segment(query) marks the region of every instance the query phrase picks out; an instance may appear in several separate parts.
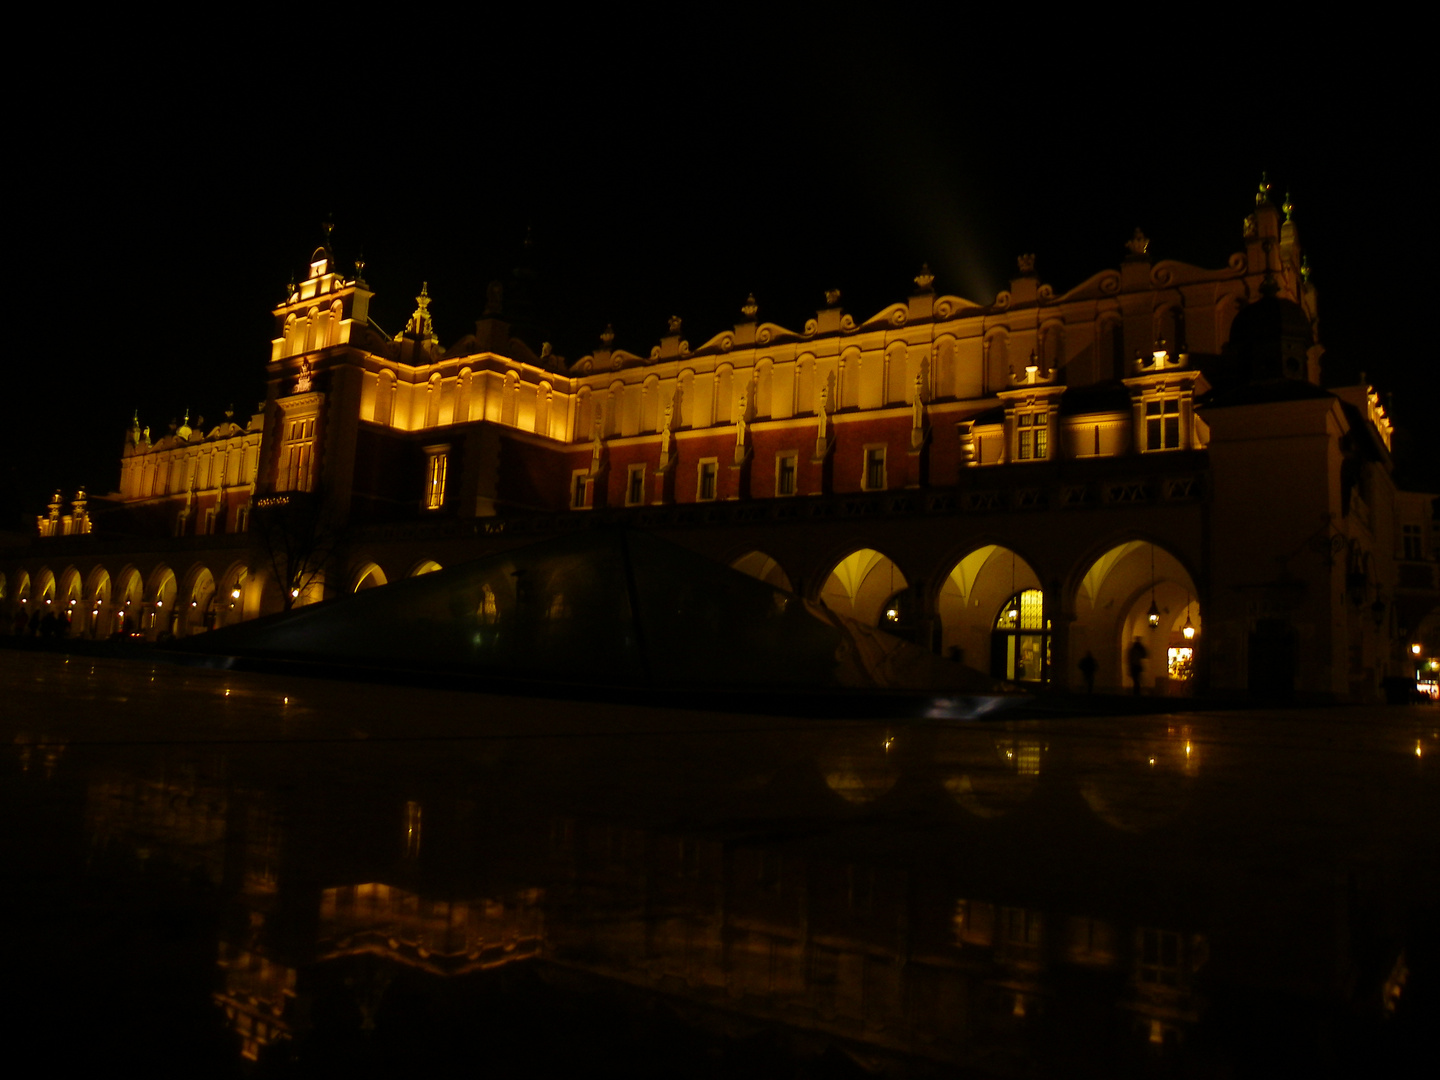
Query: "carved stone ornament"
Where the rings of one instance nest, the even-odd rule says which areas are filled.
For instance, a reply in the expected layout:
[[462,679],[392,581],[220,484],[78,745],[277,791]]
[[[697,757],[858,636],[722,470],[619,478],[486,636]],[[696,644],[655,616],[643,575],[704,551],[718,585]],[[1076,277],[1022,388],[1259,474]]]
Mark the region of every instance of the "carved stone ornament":
[[922,263],[922,267],[920,273],[915,276],[914,281],[920,292],[925,293],[932,291],[934,276],[927,263]]
[[1257,207],[1267,204],[1272,187],[1268,180],[1268,173],[1262,171],[1262,177],[1257,189],[1256,200]]
[[838,289],[829,289],[825,291],[825,299],[827,307],[833,308],[839,305],[841,298],[841,291]]
[[1125,245],[1130,254],[1137,257],[1147,255],[1150,240],[1137,226],[1131,239],[1127,241]]
[[599,336],[600,340],[607,349],[611,347],[615,337],[612,325],[607,323],[606,327]]
[[746,301],[742,306],[740,310],[747,321],[755,321],[758,311],[758,306],[753,292],[748,294]]
[[309,393],[313,385],[312,370],[308,359],[302,359],[300,372],[296,378],[294,388],[294,393]]
[[672,315],[668,321],[668,330],[670,334],[679,334],[682,329],[682,320],[680,316],[676,315]]
[[1017,264],[1020,273],[1026,275],[1035,273],[1036,254],[1032,253],[1017,255]]

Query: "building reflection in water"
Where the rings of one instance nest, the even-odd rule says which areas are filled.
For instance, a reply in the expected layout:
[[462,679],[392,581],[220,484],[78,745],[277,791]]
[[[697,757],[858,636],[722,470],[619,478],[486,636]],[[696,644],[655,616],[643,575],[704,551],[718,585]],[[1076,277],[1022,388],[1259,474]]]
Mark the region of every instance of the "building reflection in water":
[[[1203,828],[1237,829],[1234,782],[1210,784],[1207,721],[1182,722],[1132,720],[1097,737],[1032,726],[852,727],[781,741],[764,770],[737,756],[731,785],[726,759],[687,765],[699,787],[734,798],[711,812],[628,789],[624,812],[607,811],[617,793],[606,772],[628,752],[592,747],[589,777],[538,750],[460,754],[416,787],[384,753],[352,760],[316,782],[275,774],[246,752],[174,750],[136,763],[87,765],[84,824],[91,848],[128,852],[136,865],[164,863],[217,886],[226,906],[215,948],[215,1001],[245,1058],[259,1061],[309,1038],[319,998],[346,994],[362,1032],[384,1027],[387,1003],[420,978],[469,988],[503,968],[565,973],[570,985],[616,987],[685,1006],[687,1023],[718,1032],[735,1018],[802,1035],[870,1067],[907,1062],[990,1072],[1053,1067],[1063,1046],[1116,1056],[1121,1073],[1150,1054],[1183,1055],[1210,1018],[1212,997],[1228,988],[1299,1000],[1333,999],[1344,974],[1352,1000],[1396,1009],[1409,975],[1401,938],[1357,932],[1357,916],[1391,900],[1358,870],[1327,855],[1310,867],[1280,875],[1252,849],[1238,860],[1197,840]],[[17,740],[16,761],[27,777],[55,738]],[[1252,832],[1267,798],[1291,799],[1289,789],[1252,788],[1244,815]]]

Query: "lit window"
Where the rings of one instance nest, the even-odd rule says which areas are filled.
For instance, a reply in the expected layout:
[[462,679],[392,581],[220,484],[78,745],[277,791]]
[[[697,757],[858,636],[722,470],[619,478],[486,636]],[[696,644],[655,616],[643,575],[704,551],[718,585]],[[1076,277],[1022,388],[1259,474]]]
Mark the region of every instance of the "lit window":
[[1017,460],[1042,460],[1048,458],[1048,439],[1047,412],[1019,412],[1016,417],[1017,443]]
[[1154,451],[1180,448],[1180,401],[1176,398],[1148,401],[1145,406],[1146,420],[1146,451]]
[[447,447],[427,448],[427,464],[425,502],[426,509],[435,510],[443,508],[445,497],[445,491],[448,461]]
[[642,464],[629,466],[627,477],[626,506],[642,505],[644,498],[645,466]]
[[699,462],[698,473],[697,501],[703,501],[715,500],[717,492],[718,464],[716,460],[707,460]]
[[883,490],[886,486],[885,447],[866,447],[865,457],[864,490]]
[[776,490],[777,496],[793,495],[796,491],[796,480],[797,458],[793,453],[777,457]]

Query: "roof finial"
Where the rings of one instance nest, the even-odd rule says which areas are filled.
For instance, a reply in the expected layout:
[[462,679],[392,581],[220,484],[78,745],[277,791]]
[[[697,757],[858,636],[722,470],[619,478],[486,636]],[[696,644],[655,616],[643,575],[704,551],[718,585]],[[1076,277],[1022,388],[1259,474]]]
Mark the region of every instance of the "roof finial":
[[1303,282],[1308,285],[1310,281],[1312,270],[1308,260],[1308,255],[1303,255],[1301,265],[1301,274]]
[[923,262],[920,273],[915,276],[913,280],[921,293],[927,293],[932,291],[934,276],[929,267],[927,262]]
[[1272,187],[1268,180],[1268,173],[1262,170],[1262,177],[1258,187],[1256,198],[1256,203],[1257,207],[1268,203],[1270,194]]
[[1029,275],[1034,274],[1036,257],[1034,253],[1025,253],[1017,256],[1017,265],[1019,272],[1023,275]]
[[612,324],[607,323],[604,329],[599,336],[600,340],[607,349],[611,348],[615,335]]
[[833,308],[839,306],[841,298],[841,290],[832,288],[825,290],[825,299],[827,307]]
[[363,250],[354,261],[355,277],[356,282],[360,284],[364,284],[364,280],[363,273],[366,265]]
[[750,291],[745,302],[740,309],[746,320],[750,322],[755,321],[758,311],[758,306],[754,293]]
[[676,315],[671,315],[668,320],[668,332],[671,334],[679,334],[682,329],[682,320],[680,316]]
[[1287,191],[1282,205],[1282,209],[1285,215],[1285,219],[1286,223],[1293,223],[1293,218],[1294,206],[1292,200],[1291,193]]

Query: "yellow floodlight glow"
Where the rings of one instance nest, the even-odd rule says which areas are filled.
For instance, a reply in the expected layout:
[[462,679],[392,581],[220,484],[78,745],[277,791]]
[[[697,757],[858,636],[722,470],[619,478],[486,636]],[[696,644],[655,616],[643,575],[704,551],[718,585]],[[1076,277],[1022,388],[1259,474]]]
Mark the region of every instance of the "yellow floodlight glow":
[[1418,656],[1422,650],[1422,646],[1418,643],[1413,643],[1410,647],[1411,654]]

